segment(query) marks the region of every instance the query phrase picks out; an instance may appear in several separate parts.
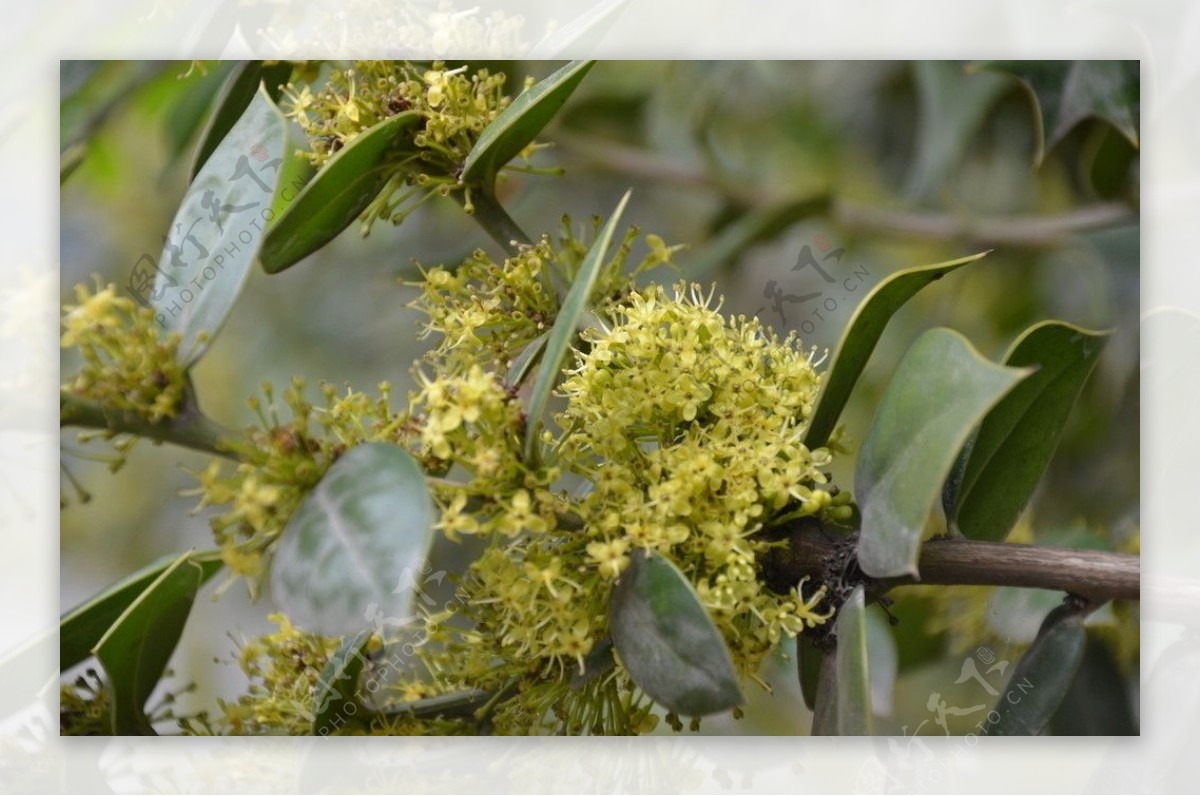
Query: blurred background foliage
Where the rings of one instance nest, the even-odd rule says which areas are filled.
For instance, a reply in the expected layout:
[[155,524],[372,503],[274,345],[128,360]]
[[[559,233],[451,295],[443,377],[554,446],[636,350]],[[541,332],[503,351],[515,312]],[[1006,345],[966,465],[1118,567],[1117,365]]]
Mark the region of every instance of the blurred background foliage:
[[[924,328],[957,327],[984,353],[997,358],[1022,329],[1043,318],[1116,331],[1070,420],[1058,452],[1017,533],[1038,543],[1136,550],[1139,518],[1139,241],[1136,64],[900,62],[605,62],[594,69],[543,137],[555,145],[535,155],[536,166],[562,166],[562,177],[513,174],[500,187],[500,200],[528,233],[553,232],[566,213],[578,229],[633,187],[626,220],[687,248],[676,257],[682,273],[655,277],[715,282],[729,312],[758,315],[781,332],[797,330],[806,346],[833,347],[856,304],[874,284],[895,270],[992,249],[991,255],[919,295],[894,318],[843,416],[850,446],[861,441],[883,388],[900,356]],[[417,264],[455,264],[477,246],[500,252],[454,202],[429,202],[398,227],[376,226],[365,240],[354,224],[336,241],[281,275],[254,272],[226,326],[193,375],[205,412],[227,425],[253,422],[245,401],[266,380],[282,385],[295,376],[368,390],[386,379],[402,397],[412,385],[409,368],[424,350],[415,313],[406,308]],[[61,292],[64,301],[93,274],[124,287],[139,256],[157,256],[184,191],[193,150],[231,62],[62,62]],[[872,608],[873,665],[880,732],[954,734],[971,730],[1007,674],[996,663],[1015,660],[1061,594],[963,587],[897,590],[894,626]],[[178,496],[207,458],[181,449],[141,442],[117,474],[107,472],[106,443],[82,444],[71,429],[62,435],[61,599],[64,609],[162,554],[212,545],[205,518],[191,514],[192,499]],[[1095,616],[1085,665],[1053,728],[1059,732],[1131,732],[1136,723],[1137,605],[1116,605]],[[236,666],[212,668],[213,657],[228,660],[238,639],[268,630],[269,595],[252,604],[238,585],[213,601],[199,600],[173,664],[177,680],[199,683],[189,701],[202,708],[244,686]],[[764,671],[778,698],[751,689],[747,717],[706,721],[705,732],[804,733],[809,724],[786,648]],[[557,65],[545,62],[476,62],[508,74],[510,94],[527,74],[543,78]],[[853,457],[840,457],[833,473],[839,483],[853,483]],[[64,357],[63,375],[77,366]]]

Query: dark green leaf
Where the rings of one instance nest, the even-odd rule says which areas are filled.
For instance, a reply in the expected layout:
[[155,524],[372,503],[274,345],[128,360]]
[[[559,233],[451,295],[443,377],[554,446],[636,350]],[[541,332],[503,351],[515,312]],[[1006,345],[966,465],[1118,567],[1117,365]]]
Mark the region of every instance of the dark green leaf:
[[314,708],[313,735],[325,736],[342,727],[356,716],[362,717],[367,712],[360,695],[359,682],[362,671],[369,658],[370,647],[376,639],[372,631],[365,630],[352,637],[345,639],[332,656],[321,673],[313,700]]
[[464,162],[462,177],[463,181],[491,184],[499,170],[531,143],[562,107],[595,63],[594,61],[572,61],[521,94],[485,128]]
[[546,341],[541,364],[531,393],[524,449],[526,460],[532,459],[540,427],[540,421],[580,322],[587,308],[593,287],[603,265],[618,222],[631,195],[627,191],[596,238],[584,259],[564,300]]
[[1037,123],[1038,145],[1034,163],[1041,163],[1046,153],[1067,135],[1074,127],[1087,118],[1099,118],[1109,123],[1135,146],[1139,145],[1138,120],[1140,108],[1139,62],[1107,60],[1103,61],[1001,61],[983,62],[977,67],[1009,73],[1019,79],[1031,98]]
[[688,279],[695,280],[741,255],[752,246],[773,239],[801,220],[821,213],[829,207],[830,197],[827,193],[795,199],[774,205],[749,211],[723,227],[683,268]]
[[[167,111],[164,126],[164,133],[169,164],[173,164],[182,155],[202,124],[213,100],[220,90],[233,64],[221,61],[206,73],[189,79],[181,87]],[[196,176],[194,170],[189,173],[189,178]],[[252,93],[247,98],[247,103]]]
[[863,442],[856,466],[855,491],[862,513],[862,527],[857,554],[863,571],[874,578],[918,574],[916,564],[925,523],[942,490],[948,472],[971,431],[991,408],[1028,373],[997,365],[981,357],[959,333],[941,328],[926,331],[905,354],[882,398],[871,427]]
[[409,111],[386,118],[362,133],[335,154],[273,220],[268,229],[260,257],[263,268],[268,273],[278,273],[330,242],[351,224],[381,192],[390,176],[387,167],[411,140],[405,133],[422,119],[417,111]]
[[1138,734],[1137,724],[1133,715],[1130,691],[1127,678],[1122,675],[1108,645],[1097,636],[1089,634],[1079,668],[1061,703],[1051,719],[1050,728],[1055,736],[1125,736]]
[[[194,179],[212,154],[247,108],[262,83],[272,101],[277,101],[281,92],[281,86],[289,79],[292,69],[291,63],[281,62],[265,67],[262,61],[251,60],[238,64],[228,76],[215,72],[225,81],[219,88],[211,114],[201,136],[190,171],[190,178]],[[202,109],[206,110],[213,94],[209,93]]]
[[[119,617],[164,571],[178,560],[178,556],[170,556],[159,560],[111,585],[84,603],[63,614],[60,620],[60,671],[64,672],[89,657],[93,648]],[[200,566],[202,573],[201,583],[207,582],[223,565],[218,551],[192,554],[190,560]]]
[[105,669],[107,686],[110,690],[113,735],[151,735],[155,733],[144,711],[145,704],[162,675],[182,633],[196,595],[204,579],[204,569],[186,553],[164,570],[121,614],[92,650]]
[[529,371],[538,360],[545,348],[550,333],[549,330],[538,336],[526,346],[518,356],[512,362],[505,376],[505,384],[510,387],[519,386],[524,380]]
[[1083,656],[1086,638],[1083,622],[1086,614],[1070,604],[1064,604],[1047,616],[1035,640],[1019,662],[997,701],[994,709],[983,728],[984,734],[998,736],[1039,735],[1061,703],[1075,676]]
[[[188,366],[198,360],[232,308],[258,251],[276,186],[287,139],[286,121],[262,87],[193,181],[173,221],[155,272],[154,290],[150,300],[165,331],[181,334],[180,362]],[[137,284],[138,275],[152,270],[140,261],[130,284]]]
[[1054,320],[1034,325],[1018,339],[1004,359],[1004,364],[1013,368],[1032,367],[1038,368],[989,412],[973,439],[952,515],[955,526],[968,538],[1000,542],[1006,537],[1026,505],[1056,449],[1071,410],[1103,350],[1110,333],[1090,331]]
[[811,450],[825,445],[833,431],[852,390],[892,315],[921,289],[951,272],[985,256],[986,252],[943,263],[903,270],[892,274],[877,285],[855,310],[837,346],[817,400],[817,405],[804,440]]
[[723,639],[689,581],[670,561],[657,554],[648,554],[638,550],[613,591],[608,612],[612,638],[622,664],[636,684],[652,698],[669,710],[687,716],[703,716],[728,710],[743,702],[730,653]]
[[1006,87],[1007,82],[1002,76],[987,73],[965,74],[962,65],[951,61],[918,61],[913,66],[918,96],[919,117],[916,152],[906,180],[906,192],[912,197],[927,198],[939,187],[963,155],[969,142],[975,135],[988,109]]
[[374,625],[377,619],[396,621],[410,618],[412,603],[432,540],[434,510],[423,475],[416,461],[403,449],[387,442],[357,445],[337,460],[293,514],[279,539],[271,571],[272,595],[284,612],[305,630],[328,636],[347,636]]
[[548,34],[531,49],[527,57],[532,60],[548,60],[556,58],[569,48],[574,52],[580,52],[593,47],[600,42],[630,0],[602,0],[590,7],[577,18]]

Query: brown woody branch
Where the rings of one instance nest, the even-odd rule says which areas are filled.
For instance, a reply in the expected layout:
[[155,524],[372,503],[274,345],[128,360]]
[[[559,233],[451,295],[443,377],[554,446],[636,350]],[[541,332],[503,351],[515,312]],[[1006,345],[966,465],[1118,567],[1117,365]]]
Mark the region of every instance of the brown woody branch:
[[986,542],[952,538],[937,538],[924,543],[918,562],[919,577],[872,578],[862,573],[853,552],[857,544],[857,534],[833,533],[810,521],[794,523],[789,529],[790,546],[779,549],[764,562],[764,576],[768,583],[794,584],[805,576],[821,581],[841,580],[843,585],[867,584],[871,592],[879,594],[898,586],[915,584],[1008,586],[1063,591],[1100,603],[1115,599],[1140,600],[1140,559],[1136,555],[1023,544]]

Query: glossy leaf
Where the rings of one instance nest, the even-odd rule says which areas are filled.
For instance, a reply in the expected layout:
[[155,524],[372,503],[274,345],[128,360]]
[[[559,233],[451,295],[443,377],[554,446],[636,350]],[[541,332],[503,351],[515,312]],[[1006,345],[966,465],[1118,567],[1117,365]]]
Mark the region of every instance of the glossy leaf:
[[975,135],[988,110],[1009,84],[1002,76],[989,73],[967,74],[959,63],[948,61],[918,61],[912,65],[917,90],[919,114],[916,151],[906,180],[906,192],[912,197],[927,198],[941,185],[964,154],[969,143]]
[[1037,368],[989,412],[972,441],[953,509],[954,524],[968,538],[992,541],[1003,541],[1019,518],[1054,454],[1074,404],[1104,349],[1109,333],[1088,331],[1065,323],[1049,321],[1031,327],[1013,345],[1003,362],[1009,367],[1033,367]]
[[151,735],[155,733],[144,711],[144,706],[160,679],[176,647],[198,591],[204,579],[204,569],[186,554],[177,559],[149,584],[117,619],[95,646],[94,653],[104,668],[111,701],[113,735]]
[[285,211],[274,217],[268,229],[260,257],[263,268],[268,273],[278,273],[329,243],[358,218],[384,187],[388,178],[387,166],[411,139],[405,133],[420,121],[421,117],[417,111],[408,111],[384,119],[362,133],[334,155],[287,205]]
[[978,254],[942,263],[903,270],[892,274],[877,285],[855,310],[838,344],[824,378],[814,414],[806,434],[805,443],[811,450],[826,445],[852,390],[892,315],[924,287],[959,268],[983,258],[988,252]]
[[[143,592],[173,564],[178,561],[178,556],[168,556],[153,563],[111,585],[90,599],[62,615],[60,620],[59,643],[60,671],[64,672],[89,657],[94,647],[120,616]],[[212,578],[223,566],[218,550],[209,552],[191,554],[190,559],[202,569],[201,585]]]
[[491,185],[498,171],[535,139],[562,107],[595,63],[594,61],[572,61],[519,95],[485,128],[464,162],[462,176],[463,181]]
[[[1083,624],[1085,613],[1065,603],[1047,616],[1035,640],[1018,663],[1010,679],[997,699],[994,711],[983,728],[985,734],[1000,736],[1024,736],[1041,734],[1066,695],[1083,658],[1086,636]],[[998,713],[996,720],[990,718]]]
[[191,365],[199,358],[228,315],[244,283],[262,241],[265,217],[274,195],[287,138],[286,121],[261,86],[251,102],[195,178],[173,220],[162,254],[156,263],[139,262],[129,283],[146,299],[141,277],[154,274],[154,287],[149,299],[165,332],[178,332],[183,338],[179,349],[181,363]]
[[703,716],[728,710],[743,702],[730,652],[691,584],[675,565],[660,555],[637,551],[613,591],[608,611],[613,642],[622,664],[636,684],[652,698],[669,710],[688,716]]
[[530,399],[524,451],[526,460],[532,459],[540,427],[541,418],[575,336],[577,328],[586,311],[595,282],[604,263],[617,225],[630,196],[628,191],[622,198],[608,220],[601,229],[579,268],[574,280],[564,299],[546,342],[541,364],[535,380]]
[[590,6],[578,17],[548,34],[531,49],[527,57],[531,60],[549,60],[558,57],[568,49],[578,52],[592,48],[600,42],[630,0],[602,0]]
[[1004,72],[1020,80],[1031,99],[1037,124],[1038,142],[1035,162],[1040,164],[1046,153],[1067,135],[1074,127],[1087,118],[1101,118],[1128,139],[1135,147],[1139,146],[1138,118],[1140,113],[1139,65],[1137,61],[1104,60],[1100,61],[1000,61],[982,62],[974,67]]
[[434,510],[423,475],[416,461],[401,448],[388,442],[357,445],[335,462],[294,513],[280,537],[271,570],[272,593],[277,604],[300,628],[326,636],[349,636],[374,625],[378,617],[394,621],[409,619],[418,576],[431,544]]
[[720,229],[695,256],[689,258],[684,268],[687,278],[694,280],[735,259],[754,245],[768,241],[778,236],[796,223],[825,211],[829,207],[830,199],[828,193],[804,197],[747,212]]
[[863,571],[874,578],[918,574],[916,564],[925,523],[942,490],[948,471],[974,426],[1028,373],[994,364],[981,357],[959,333],[940,328],[926,331],[905,354],[882,398],[871,427],[864,439],[856,465],[855,491],[863,517],[857,557]]
[[370,647],[378,641],[371,630],[365,630],[352,637],[346,639],[333,654],[321,673],[313,699],[314,711],[313,734],[325,736],[345,726],[347,722],[366,712],[360,692],[359,682],[362,671],[369,659]]
[[194,179],[212,154],[250,104],[261,83],[271,99],[277,101],[281,93],[281,87],[290,77],[292,65],[286,62],[265,66],[262,61],[252,60],[239,63],[224,80],[217,93],[212,112],[200,138],[190,171],[190,178]]

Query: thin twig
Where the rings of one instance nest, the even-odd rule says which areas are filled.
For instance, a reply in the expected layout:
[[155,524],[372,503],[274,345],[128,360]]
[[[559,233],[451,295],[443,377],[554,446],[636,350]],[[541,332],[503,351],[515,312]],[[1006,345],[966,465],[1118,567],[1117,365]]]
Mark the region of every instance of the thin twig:
[[[1062,213],[1033,215],[979,216],[881,207],[839,197],[831,203],[828,214],[832,222],[848,230],[898,236],[970,241],[974,243],[1028,246],[1047,246],[1079,233],[1136,220],[1136,212],[1123,202],[1102,202]],[[758,187],[713,175],[701,168],[647,151],[595,137],[568,136],[557,141],[561,148],[587,161],[610,170],[688,189],[702,188],[716,192],[743,209],[770,207],[788,201],[789,197],[770,194]]]

